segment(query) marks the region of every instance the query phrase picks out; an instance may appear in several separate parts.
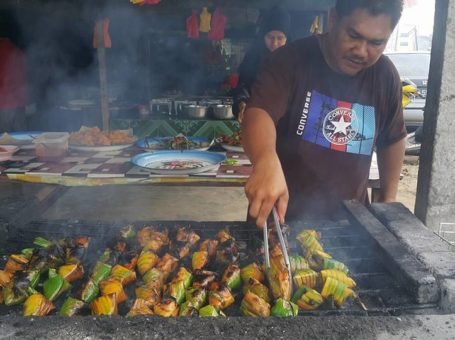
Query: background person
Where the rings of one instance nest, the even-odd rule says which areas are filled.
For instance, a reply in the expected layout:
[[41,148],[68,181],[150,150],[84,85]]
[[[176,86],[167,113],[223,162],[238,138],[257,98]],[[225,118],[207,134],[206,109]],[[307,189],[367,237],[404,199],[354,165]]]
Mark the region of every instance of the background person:
[[304,212],[332,214],[339,207],[342,200],[355,199],[368,203],[367,186],[372,154],[376,147],[381,181],[380,202],[395,201],[404,153],[406,131],[403,120],[401,86],[400,77],[390,60],[382,54],[402,12],[402,0],[337,0],[335,8],[330,13],[328,33],[298,40],[280,49],[269,58],[255,82],[242,125],[243,145],[253,164],[253,172],[244,189],[250,203],[249,214],[260,228],[275,205],[283,223],[285,215],[288,220],[301,219]]
[[274,6],[268,11],[260,24],[260,30],[258,34],[259,38],[253,44],[247,52],[238,70],[239,76],[239,84],[234,92],[234,114],[241,122],[245,108],[250,96],[252,86],[256,78],[260,68],[267,57],[273,52],[286,44],[289,35],[290,25],[290,17],[287,11],[278,6]]

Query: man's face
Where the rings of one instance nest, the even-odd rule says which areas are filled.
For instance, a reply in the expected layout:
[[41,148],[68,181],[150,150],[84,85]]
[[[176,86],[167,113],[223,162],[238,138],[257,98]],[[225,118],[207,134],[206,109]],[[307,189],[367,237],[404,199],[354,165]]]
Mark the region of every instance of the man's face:
[[331,67],[335,68],[335,71],[351,76],[355,75],[361,71],[373,65],[381,56],[386,46],[388,40],[393,31],[392,22],[390,16],[382,15],[372,16],[365,10],[361,9],[357,9],[349,16],[339,18],[335,12],[333,13],[330,21],[330,32],[326,47],[330,56]]
[[268,50],[272,52],[281,47],[285,45],[287,40],[286,36],[283,32],[279,31],[269,31],[264,37],[264,41],[266,46]]

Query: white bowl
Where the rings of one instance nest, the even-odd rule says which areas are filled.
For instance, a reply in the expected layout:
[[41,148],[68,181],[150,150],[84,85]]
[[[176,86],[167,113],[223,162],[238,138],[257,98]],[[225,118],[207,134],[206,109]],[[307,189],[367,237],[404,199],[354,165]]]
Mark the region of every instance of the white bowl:
[[19,149],[19,147],[12,145],[0,145],[0,161],[4,161],[9,160],[14,153]]

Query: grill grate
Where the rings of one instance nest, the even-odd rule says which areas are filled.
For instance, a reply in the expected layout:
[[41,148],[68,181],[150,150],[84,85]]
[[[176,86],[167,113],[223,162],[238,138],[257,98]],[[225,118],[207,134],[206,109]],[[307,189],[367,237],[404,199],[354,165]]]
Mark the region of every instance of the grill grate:
[[[328,307],[310,312],[305,312],[304,315],[395,315],[415,310],[436,307],[432,305],[419,305],[414,302],[414,298],[409,294],[389,272],[385,263],[380,249],[368,233],[360,226],[347,220],[308,221],[292,223],[291,231],[288,240],[291,254],[297,254],[300,250],[295,238],[298,231],[307,228],[315,229],[322,234],[322,242],[324,249],[336,259],[346,264],[350,269],[350,274],[357,283],[356,291],[367,308],[367,313],[355,302],[349,299],[342,309],[336,309]],[[31,223],[24,229],[15,231],[10,238],[8,244],[8,249],[4,249],[1,253],[8,254],[30,245],[36,236],[42,236],[52,239],[59,239],[76,235],[85,235],[91,237],[88,258],[96,259],[104,249],[107,243],[125,224],[108,225],[98,222],[57,220],[59,221],[35,221]],[[189,226],[205,238],[215,238],[219,230],[226,228],[238,241],[242,253],[247,253],[248,249],[258,249],[262,242],[262,233],[248,223],[223,222],[155,221],[152,222],[138,222],[130,223],[137,229],[150,225],[172,229],[176,226]]]

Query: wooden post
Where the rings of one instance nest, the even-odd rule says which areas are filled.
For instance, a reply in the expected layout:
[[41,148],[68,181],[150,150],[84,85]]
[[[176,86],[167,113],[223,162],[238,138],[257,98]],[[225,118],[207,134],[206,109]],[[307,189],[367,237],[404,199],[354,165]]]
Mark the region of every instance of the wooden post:
[[108,132],[109,130],[110,117],[109,106],[109,98],[107,84],[107,78],[106,55],[106,51],[103,30],[103,20],[99,20],[96,24],[97,53],[99,70],[100,86],[100,99],[102,119],[102,127],[103,131]]

